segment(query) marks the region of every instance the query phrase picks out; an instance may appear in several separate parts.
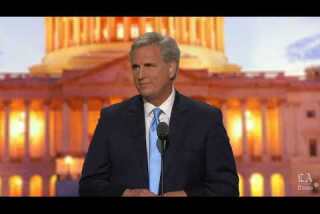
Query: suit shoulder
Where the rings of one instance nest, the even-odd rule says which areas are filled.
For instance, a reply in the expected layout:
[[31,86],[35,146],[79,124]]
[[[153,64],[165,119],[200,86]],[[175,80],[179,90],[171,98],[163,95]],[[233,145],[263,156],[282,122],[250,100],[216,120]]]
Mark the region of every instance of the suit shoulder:
[[122,102],[111,105],[102,109],[101,112],[104,115],[116,115],[124,113],[128,111],[129,106],[137,102],[139,98],[139,95],[137,95],[135,96],[130,98],[123,101]]
[[201,101],[195,100],[191,98],[184,96],[183,97],[183,98],[187,104],[189,108],[190,108],[195,112],[197,112],[207,114],[218,114],[222,111],[220,109],[214,106],[213,106]]

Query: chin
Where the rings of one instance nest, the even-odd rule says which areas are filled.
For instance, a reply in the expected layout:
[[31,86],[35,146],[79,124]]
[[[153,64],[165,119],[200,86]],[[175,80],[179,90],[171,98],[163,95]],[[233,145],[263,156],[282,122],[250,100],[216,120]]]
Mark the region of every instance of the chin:
[[144,92],[140,93],[140,95],[146,98],[149,98],[153,96],[153,94],[151,93],[142,93]]
[[146,98],[149,98],[154,96],[154,93],[152,91],[144,90],[140,90],[140,95]]
[[140,95],[145,96],[151,96],[149,95],[153,93],[149,90],[144,89],[140,89],[139,91]]

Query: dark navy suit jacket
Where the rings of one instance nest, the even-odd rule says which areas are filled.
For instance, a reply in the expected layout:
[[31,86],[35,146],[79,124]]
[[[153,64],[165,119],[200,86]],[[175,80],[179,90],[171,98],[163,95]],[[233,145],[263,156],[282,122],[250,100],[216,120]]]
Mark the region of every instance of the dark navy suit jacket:
[[[227,134],[223,125],[221,110],[186,97],[177,91],[170,119],[170,128],[168,145],[164,160],[164,192],[183,190],[190,196],[238,196],[238,177],[234,158]],[[121,103],[102,109],[99,121],[87,154],[85,160],[79,185],[79,196],[120,196],[126,188],[148,188],[148,172],[145,129],[143,98],[139,95]]]

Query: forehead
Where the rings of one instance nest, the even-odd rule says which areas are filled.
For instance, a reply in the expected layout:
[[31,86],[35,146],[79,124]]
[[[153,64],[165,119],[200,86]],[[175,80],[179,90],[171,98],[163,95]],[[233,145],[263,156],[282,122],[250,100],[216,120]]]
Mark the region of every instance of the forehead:
[[134,61],[149,60],[154,60],[158,59],[161,60],[161,56],[160,47],[156,45],[148,45],[136,49],[134,53],[133,59]]

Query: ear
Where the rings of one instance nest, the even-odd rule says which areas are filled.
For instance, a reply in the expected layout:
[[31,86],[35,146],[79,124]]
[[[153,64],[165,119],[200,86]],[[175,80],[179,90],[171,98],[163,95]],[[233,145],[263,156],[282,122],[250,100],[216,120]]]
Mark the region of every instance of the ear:
[[170,79],[174,79],[176,75],[177,66],[176,62],[170,62],[169,65],[169,77]]

